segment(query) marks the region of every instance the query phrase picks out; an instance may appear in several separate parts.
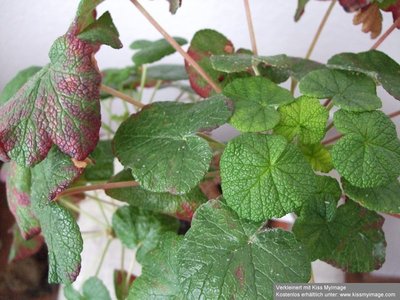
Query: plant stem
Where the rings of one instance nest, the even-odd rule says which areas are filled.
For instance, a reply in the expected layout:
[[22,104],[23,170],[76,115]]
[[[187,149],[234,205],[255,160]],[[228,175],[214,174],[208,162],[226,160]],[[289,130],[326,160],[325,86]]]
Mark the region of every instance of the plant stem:
[[87,194],[86,197],[87,197],[94,200],[101,202],[105,204],[107,204],[114,207],[118,207],[117,208],[121,206],[114,203],[107,201],[91,195],[89,194]]
[[98,197],[97,192],[94,193],[96,194],[95,201],[98,205],[102,214],[104,220],[108,227],[112,227],[111,226],[105,212],[102,202],[98,201],[99,198]]
[[258,54],[256,39],[255,34],[250,7],[249,0],[244,0],[244,4],[245,8],[247,21],[250,38],[251,42],[252,50],[254,55],[257,56]]
[[326,107],[330,104],[332,100],[331,99],[327,99],[324,103],[323,106]]
[[327,132],[333,128],[334,126],[334,122],[333,121],[327,126],[326,131]]
[[197,62],[193,60],[193,58],[189,56],[177,42],[163,29],[160,25],[147,11],[137,0],[130,0],[148,21],[160,32],[171,46],[184,57],[188,64],[190,64],[199,74],[213,89],[216,93],[221,93],[221,89],[209,76]]
[[305,58],[308,59],[310,58],[317,43],[322,32],[331,13],[337,1],[338,0],[333,0],[329,6],[322,20],[312,41],[306,54]]
[[398,18],[397,18],[395,22],[386,30],[374,44],[371,48],[371,50],[377,49],[385,40],[395,29],[399,24],[400,26],[400,17]]
[[389,118],[394,118],[400,115],[400,110],[398,111],[396,111],[389,114],[388,115]]
[[62,199],[60,200],[61,204],[75,212],[80,214],[84,215],[94,221],[94,222],[107,228],[108,226],[108,225],[100,221],[95,217],[90,214],[89,214],[82,210],[76,205],[68,201]]
[[135,181],[123,181],[119,182],[116,182],[100,184],[95,184],[87,186],[81,186],[70,188],[60,193],[55,199],[56,200],[60,198],[60,197],[77,194],[84,192],[99,190],[105,190],[122,188],[129,187],[134,187],[139,186],[139,183]]
[[140,84],[139,99],[141,102],[143,99],[143,92],[145,87],[147,74],[147,66],[145,65],[142,66],[142,71]]
[[102,91],[111,95],[127,102],[130,103],[139,108],[143,108],[145,105],[139,101],[128,95],[127,95],[108,86],[106,86],[102,84],[101,87],[101,89]]
[[109,238],[107,241],[107,242],[103,250],[98,267],[96,271],[95,276],[97,277],[99,273],[101,268],[104,261],[105,256],[107,253],[109,247],[112,241],[113,240]]
[[149,103],[152,103],[154,101],[155,97],[156,94],[160,87],[162,83],[162,80],[157,80],[156,85],[155,85],[151,96],[149,100]]

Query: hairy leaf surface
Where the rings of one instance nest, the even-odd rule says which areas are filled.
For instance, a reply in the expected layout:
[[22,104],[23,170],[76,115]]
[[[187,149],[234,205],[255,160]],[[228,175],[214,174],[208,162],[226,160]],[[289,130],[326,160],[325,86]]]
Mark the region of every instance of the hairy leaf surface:
[[334,104],[346,110],[353,111],[368,111],[380,108],[382,105],[380,98],[376,94],[376,87],[374,81],[366,75],[347,71],[339,70],[322,69],[311,72],[301,80],[299,87],[302,93],[311,96],[321,99],[326,98],[331,98]]
[[276,110],[277,107],[291,102],[295,100],[288,90],[280,87],[271,81],[261,77],[250,77],[248,78],[237,79],[230,83],[224,88],[223,93],[234,102],[234,112],[229,122],[236,128],[243,132],[257,132],[269,130],[275,127],[279,120],[279,114]]
[[310,278],[310,262],[301,244],[296,241],[292,233],[286,232],[279,229],[268,230],[260,229],[260,224],[248,222],[240,218],[222,202],[217,200],[212,200],[199,208],[194,217],[191,228],[185,236],[182,245],[178,250],[179,270],[179,276],[185,299],[198,299],[202,297],[206,299],[273,299],[273,289],[274,283],[297,282],[307,282]]
[[280,217],[301,207],[314,193],[316,188],[315,175],[310,166],[296,146],[288,143],[284,137],[256,134],[244,134],[229,142],[222,156],[220,165],[221,169],[222,190],[227,203],[240,217],[256,221],[261,221],[273,217]]
[[331,68],[354,71],[366,74],[381,84],[386,91],[400,101],[400,85],[397,83],[400,82],[400,65],[386,54],[376,50],[370,50],[370,51],[358,53],[343,53],[333,56],[328,62],[328,66]]
[[207,142],[196,135],[197,132],[224,124],[231,114],[223,96],[216,96],[211,99],[193,104],[185,104],[173,102],[159,102],[148,106],[139,113],[133,115],[120,126],[114,138],[114,146],[115,154],[124,166],[132,169],[132,174],[141,184],[144,189],[156,192],[170,192],[176,194],[188,193],[204,176],[208,169],[212,154]]
[[326,125],[329,115],[328,111],[321,105],[317,99],[304,96],[302,96],[292,103],[288,105],[279,107],[280,121],[274,130],[274,132],[285,137],[291,142],[294,138],[304,144],[314,144],[320,142],[325,135]]
[[392,122],[383,112],[379,111],[356,113],[348,112],[341,110],[334,114],[334,123],[337,129],[345,135],[333,146],[331,153],[333,162],[335,167],[341,175],[353,185],[362,188],[375,187],[387,184],[395,180],[400,174],[400,142],[397,137],[395,126]]

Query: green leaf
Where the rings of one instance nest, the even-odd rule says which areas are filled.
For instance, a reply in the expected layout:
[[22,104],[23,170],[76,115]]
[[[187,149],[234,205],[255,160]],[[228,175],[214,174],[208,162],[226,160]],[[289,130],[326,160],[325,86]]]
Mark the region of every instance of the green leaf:
[[276,72],[280,71],[281,82],[285,81],[289,76],[298,81],[310,72],[316,70],[326,68],[323,64],[311,60],[295,57],[290,57],[284,54],[272,56],[255,56],[250,53],[240,53],[227,55],[222,53],[218,55],[212,55],[211,60],[212,66],[214,70],[229,73],[248,71],[252,66],[268,66]]
[[123,46],[120,40],[118,31],[115,26],[111,17],[110,13],[107,11],[97,20],[92,23],[79,33],[77,37],[82,40],[91,43],[96,44],[96,43],[108,45],[115,49],[119,49],[123,47]]
[[[139,50],[133,55],[132,59],[136,66],[138,66],[158,61],[164,57],[174,53],[176,51],[165,39],[161,39],[156,41],[145,41],[141,40],[137,42],[133,42],[130,47],[132,49]],[[180,45],[184,45],[188,42],[184,38],[174,37],[174,40]]]
[[181,80],[187,80],[188,78],[185,68],[181,65],[168,64],[164,64],[162,65],[152,66],[148,67],[147,72],[147,77],[151,80],[176,81]]
[[35,254],[40,250],[44,243],[44,239],[41,235],[37,235],[27,240],[22,236],[18,226],[13,226],[12,231],[13,238],[10,250],[9,252],[8,261],[11,262],[24,259],[29,257]]
[[361,205],[371,210],[388,213],[400,213],[400,184],[397,179],[387,185],[373,188],[359,188],[352,185],[344,179],[342,179],[342,185],[345,192],[348,196]]
[[320,144],[307,144],[309,145],[302,144],[298,144],[299,148],[306,159],[311,165],[314,171],[319,171],[324,173],[328,173],[333,169],[333,165],[331,156],[327,148]]
[[7,179],[6,187],[8,206],[11,212],[14,216],[20,230],[21,234],[24,239],[29,239],[36,235],[41,231],[39,222],[33,211],[30,197],[31,183],[31,173],[30,169],[18,165],[14,162],[7,165],[7,170],[1,170],[6,173]]
[[165,232],[172,231],[177,231],[180,223],[174,218],[144,210],[143,209],[131,206],[125,206],[118,209],[114,214],[112,220],[112,226],[116,235],[126,247],[133,249],[138,247],[137,254],[137,258],[139,261],[143,259],[148,252],[156,247],[161,237]]
[[[222,87],[226,83],[225,79],[226,79],[225,73],[215,70],[212,65],[210,58],[213,55],[231,54],[234,53],[234,47],[230,40],[220,33],[216,31],[208,29],[204,29],[197,32],[192,39],[188,51],[188,55],[192,57],[196,61],[215,83],[219,83]],[[196,93],[205,98],[213,94],[213,89],[198,73],[191,65],[186,63],[185,65],[189,78],[191,86]]]
[[[126,202],[130,205],[147,209],[156,212],[175,216],[180,219],[191,220],[193,214],[201,204],[208,200],[198,187],[194,188],[186,194],[179,195],[175,195],[168,193],[157,193],[148,191],[139,186],[136,187],[123,188],[106,190],[107,195],[117,200]],[[133,181],[134,179],[131,174],[130,170],[124,170],[112,178],[110,182]]]
[[12,80],[6,84],[6,85],[0,94],[0,105],[4,105],[14,94],[16,94],[19,89],[35,74],[42,68],[37,66],[36,66],[32,66],[30,67],[25,69],[18,72]]
[[362,188],[382,186],[395,180],[400,174],[400,143],[398,139],[395,126],[387,116],[383,112],[379,111],[356,113],[348,112],[341,110],[334,114],[334,123],[337,129],[345,135],[333,146],[331,153],[333,162],[335,167],[341,175],[353,185]]
[[283,137],[257,134],[244,134],[229,142],[221,158],[220,166],[221,170],[222,190],[227,203],[234,210],[243,218],[259,221],[275,217],[280,217],[297,209],[313,195],[316,188],[315,175],[310,166],[296,146],[288,143]]
[[[114,270],[114,287],[116,296],[118,300],[123,300],[127,299],[127,297],[130,287],[132,284],[135,279],[136,281],[136,276],[129,274],[124,270]],[[127,280],[127,279],[129,275],[129,279],[127,283]]]
[[273,299],[274,283],[307,282],[310,278],[311,265],[301,244],[296,241],[292,233],[277,229],[270,230],[260,229],[259,224],[247,222],[240,218],[222,202],[217,200],[212,200],[199,208],[192,223],[192,227],[185,236],[182,246],[178,249],[179,269],[179,275],[185,299]]
[[179,264],[177,252],[182,243],[182,237],[172,233],[166,233],[161,239],[158,247],[150,252],[148,257],[142,262],[142,275],[135,280],[131,288],[127,299],[174,299],[179,300],[184,298],[181,291],[178,276],[178,272]]
[[114,142],[115,154],[124,166],[132,169],[133,176],[139,181],[144,189],[156,192],[170,192],[174,194],[181,194],[189,192],[192,188],[198,184],[208,169],[212,154],[207,142],[196,135],[196,132],[224,124],[231,114],[223,96],[216,96],[211,99],[193,104],[187,104],[172,102],[161,102],[146,106],[140,113],[133,115],[121,124],[115,135]]
[[237,79],[230,83],[224,88],[223,93],[234,102],[234,112],[229,122],[236,128],[243,132],[256,132],[265,131],[274,128],[279,121],[279,114],[276,110],[277,107],[291,102],[295,100],[288,90],[278,86],[269,80],[261,77],[248,77],[250,78]]
[[114,157],[110,140],[99,141],[96,147],[96,149],[92,152],[90,156],[94,163],[95,164],[89,164],[85,170],[84,176],[87,181],[95,181],[108,180],[114,173]]
[[298,0],[298,2],[296,12],[294,18],[294,19],[296,22],[299,21],[304,12],[305,8],[305,7],[309,1],[310,0]]
[[81,0],[78,7],[76,14],[76,18],[77,26],[80,31],[79,32],[83,30],[88,26],[95,21],[95,14],[93,13],[97,6],[105,0]]
[[390,94],[397,99],[400,100],[400,85],[397,83],[400,82],[400,65],[386,54],[376,50],[370,50],[370,51],[358,53],[343,53],[333,56],[328,62],[328,67],[336,69],[340,69],[359,72],[371,77],[383,86],[384,89]]
[[301,216],[295,222],[293,229],[297,239],[304,243],[310,255],[314,259],[321,259],[348,272],[369,272],[380,268],[385,259],[385,253],[386,243],[382,229],[384,218],[373,212],[368,210],[349,200],[345,205],[340,206],[337,211],[336,216],[329,222],[326,217],[310,207],[308,211],[303,211]]
[[54,147],[49,153],[47,158],[32,169],[32,180],[31,193],[33,210],[39,221],[49,252],[49,282],[54,283],[69,283],[75,280],[79,273],[81,264],[81,259],[80,254],[83,247],[82,239],[78,225],[72,215],[63,207],[56,202],[50,202],[56,195],[67,187],[82,171],[74,166],[69,157],[62,153]]
[[326,98],[331,98],[334,104],[346,110],[353,111],[368,111],[380,108],[382,105],[380,98],[376,94],[376,87],[374,81],[367,76],[359,73],[337,70],[322,69],[311,72],[301,80],[299,87],[302,93],[311,96],[321,99]]
[[279,124],[275,127],[274,132],[285,137],[291,142],[294,138],[304,144],[314,144],[320,142],[325,135],[326,125],[329,115],[328,111],[321,105],[317,99],[303,96],[297,99],[297,101],[285,106],[279,107],[279,113],[281,118]]
[[54,143],[61,151],[78,160],[84,160],[96,146],[99,136],[99,129],[101,124],[100,115],[99,92],[101,77],[96,64],[92,56],[98,50],[98,45],[92,45],[78,39],[75,35],[76,28],[72,25],[68,32],[53,43],[49,55],[51,62],[30,78],[12,98],[4,105],[0,107],[0,117],[2,121],[0,125],[0,157],[4,160],[12,159],[21,165],[31,166],[44,159]]
[[89,277],[84,283],[82,287],[82,296],[78,291],[74,290],[70,284],[64,288],[64,295],[67,300],[111,300],[111,297],[107,288],[101,280],[96,277]]

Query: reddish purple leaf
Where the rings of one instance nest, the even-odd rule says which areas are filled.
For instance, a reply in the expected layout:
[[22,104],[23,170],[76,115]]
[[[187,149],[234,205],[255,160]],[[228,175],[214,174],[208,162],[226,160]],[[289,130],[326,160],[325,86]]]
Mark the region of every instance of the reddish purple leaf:
[[[399,17],[400,19],[400,0],[394,4],[390,6],[383,10],[390,12],[392,12],[393,18],[394,23]],[[400,24],[399,25],[398,23],[397,28],[400,29]]]

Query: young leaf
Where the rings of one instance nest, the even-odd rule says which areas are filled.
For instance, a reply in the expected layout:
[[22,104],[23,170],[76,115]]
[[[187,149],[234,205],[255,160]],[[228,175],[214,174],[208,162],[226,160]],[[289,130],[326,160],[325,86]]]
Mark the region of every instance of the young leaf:
[[114,157],[110,140],[105,140],[103,141],[99,141],[95,149],[90,156],[94,163],[95,164],[89,164],[86,168],[84,172],[84,176],[86,180],[90,181],[103,180],[108,180],[114,173]]
[[[127,295],[133,282],[136,280],[136,276],[129,274],[124,270],[114,270],[114,277],[113,275],[114,281],[114,287],[116,296],[118,300],[123,300],[127,299]],[[128,275],[129,276],[128,283],[127,281]]]
[[178,272],[179,264],[177,252],[182,243],[182,236],[179,236],[173,233],[166,233],[159,242],[159,246],[150,252],[148,257],[142,262],[142,275],[135,280],[129,292],[128,300],[141,299],[184,299],[183,295],[181,291],[178,276]]
[[2,121],[0,125],[0,152],[3,160],[12,159],[22,165],[31,166],[40,161],[45,157],[53,144],[57,145],[61,151],[78,160],[83,160],[94,149],[99,137],[100,120],[99,89],[101,78],[96,65],[93,61],[92,56],[99,47],[92,45],[78,39],[75,35],[76,29],[73,25],[66,34],[55,41],[50,51],[50,64],[44,67],[29,79],[15,95],[4,105],[0,109],[0,117]]
[[382,105],[380,98],[376,94],[376,87],[374,81],[367,76],[363,74],[339,70],[322,69],[311,72],[301,80],[299,87],[302,93],[311,96],[321,99],[326,98],[331,98],[334,104],[346,110],[353,111],[368,111],[380,108]]
[[315,175],[310,166],[296,146],[288,143],[284,137],[256,134],[244,134],[229,142],[221,158],[220,166],[221,170],[222,190],[227,203],[240,217],[256,221],[261,221],[273,217],[280,217],[301,207],[314,193],[316,188]]
[[47,158],[32,169],[32,178],[31,195],[33,210],[39,221],[49,252],[49,282],[54,283],[69,283],[75,280],[78,275],[80,270],[81,260],[80,254],[83,247],[82,239],[79,228],[74,218],[66,209],[55,202],[50,202],[57,194],[63,190],[78,176],[82,173],[82,170],[75,167],[68,156],[67,156],[54,147],[49,153]]
[[96,277],[91,277],[85,281],[82,287],[82,295],[77,291],[70,285],[67,285],[64,289],[64,295],[67,300],[111,300],[111,297],[107,288],[101,280]]
[[79,33],[77,37],[81,40],[94,44],[103,44],[108,45],[116,49],[122,48],[123,46],[119,38],[119,34],[114,24],[109,12],[105,12],[100,18],[92,23]]
[[179,277],[185,299],[197,299],[201,298],[210,299],[259,299],[273,299],[274,283],[307,282],[310,278],[310,262],[301,244],[296,241],[292,233],[277,229],[270,230],[260,229],[260,224],[248,222],[241,219],[221,201],[212,200],[199,208],[194,217],[191,228],[185,236],[182,245],[178,250],[179,270]]
[[336,216],[329,222],[326,217],[310,207],[303,211],[301,216],[296,221],[293,228],[296,238],[304,243],[310,255],[313,259],[321,259],[348,272],[369,272],[380,268],[385,259],[385,252],[386,244],[382,227],[384,219],[374,212],[368,210],[349,200],[345,205],[340,206],[337,211]]
[[18,72],[14,78],[8,83],[6,85],[3,90],[0,94],[0,105],[4,105],[29,79],[41,69],[41,67],[33,66],[28,68],[27,68]]
[[[174,53],[176,51],[165,39],[161,39],[156,41],[145,41],[141,40],[136,42],[133,42],[130,47],[132,49],[139,50],[133,55],[132,59],[136,66],[138,66],[158,61],[164,57]],[[178,37],[174,37],[174,39],[179,45],[183,45],[188,42],[183,38]]]
[[104,1],[105,0],[81,0],[78,7],[76,15],[76,20],[78,32],[80,32],[84,30],[84,29],[95,21],[95,16],[94,11],[98,5]]
[[280,121],[274,130],[275,133],[285,137],[290,141],[296,138],[303,144],[314,144],[320,142],[325,135],[326,125],[329,115],[328,111],[321,105],[317,99],[303,96],[296,100],[297,101],[285,106],[279,107]]
[[[106,190],[107,195],[117,200],[126,202],[130,205],[147,209],[156,212],[175,216],[180,219],[191,220],[193,214],[201,204],[208,200],[198,187],[194,188],[186,194],[179,195],[175,195],[168,193],[157,193],[148,191],[139,186],[136,187],[123,188]],[[112,178],[110,182],[130,181],[134,180],[130,170],[124,170]]]
[[30,197],[31,183],[31,173],[30,169],[20,166],[13,162],[11,162],[5,172],[7,173],[7,180],[6,185],[8,206],[11,212],[14,215],[22,236],[25,239],[29,239],[36,235],[41,231],[39,222],[33,211]]
[[[233,44],[223,35],[213,30],[205,29],[197,32],[194,36],[188,49],[188,53],[204,70],[214,82],[224,85],[225,75],[224,73],[214,70],[210,58],[213,55],[232,54],[234,50]],[[200,96],[205,98],[210,96],[213,92],[212,88],[198,73],[192,66],[185,62],[186,69],[189,76],[190,83],[192,87]]]
[[344,179],[342,179],[342,185],[345,192],[352,199],[357,202],[361,205],[367,208],[378,212],[393,213],[400,213],[400,184],[397,179],[385,186],[381,186],[373,188],[359,188],[352,185]]
[[397,99],[400,100],[400,85],[397,83],[400,82],[400,65],[384,53],[376,50],[369,50],[371,51],[358,53],[343,53],[333,56],[328,62],[328,67],[338,69],[353,71],[363,73],[372,78],[383,86],[384,89],[390,94]]
[[133,115],[121,124],[114,137],[114,146],[115,154],[124,166],[132,169],[133,176],[139,181],[144,189],[156,192],[170,192],[174,194],[181,194],[189,192],[193,187],[197,185],[208,169],[212,154],[207,142],[196,135],[197,132],[224,124],[231,114],[223,96],[216,96],[211,99],[193,104],[185,104],[173,102],[159,102],[148,106],[139,113]]
[[13,226],[12,230],[13,238],[12,244],[10,250],[8,260],[10,262],[19,260],[24,259],[31,256],[35,254],[40,250],[44,243],[44,239],[41,235],[37,235],[27,240],[22,236],[18,226]]
[[112,226],[116,235],[126,247],[134,249],[134,248],[138,248],[136,256],[138,260],[142,260],[149,251],[156,248],[162,235],[166,232],[171,231],[178,231],[179,223],[176,219],[162,215],[157,214],[132,206],[125,206],[118,209],[114,214],[112,220]]
[[233,101],[235,109],[233,114],[229,121],[234,127],[243,132],[258,132],[272,129],[279,121],[279,114],[276,110],[277,107],[291,102],[295,100],[288,90],[278,86],[269,80],[261,77],[248,77],[250,78],[237,79],[230,83],[224,88],[223,93]]
[[334,123],[337,129],[345,135],[333,146],[331,153],[333,162],[335,167],[341,175],[353,185],[362,188],[375,187],[387,184],[395,180],[400,174],[400,142],[397,137],[395,126],[391,121],[383,112],[379,111],[356,113],[348,112],[341,110],[334,114]]
[[309,145],[302,144],[298,144],[299,148],[306,159],[311,165],[314,171],[319,171],[324,173],[328,173],[333,169],[333,165],[331,155],[327,149],[327,148],[320,144],[307,144]]

